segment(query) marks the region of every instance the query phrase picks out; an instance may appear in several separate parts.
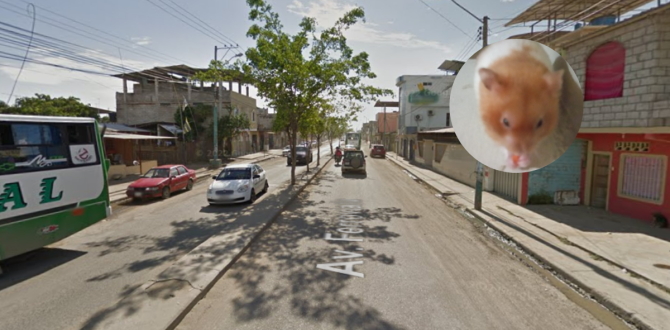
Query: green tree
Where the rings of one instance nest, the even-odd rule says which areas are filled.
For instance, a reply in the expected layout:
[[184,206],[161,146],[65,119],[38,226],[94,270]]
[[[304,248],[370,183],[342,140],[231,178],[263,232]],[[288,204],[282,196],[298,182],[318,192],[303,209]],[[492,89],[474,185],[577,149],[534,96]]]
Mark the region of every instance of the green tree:
[[66,98],[62,97],[52,98],[51,96],[43,94],[37,94],[33,97],[17,98],[15,106],[8,106],[3,102],[4,105],[0,105],[0,113],[11,114],[53,116],[87,117],[99,119],[97,112],[88,105],[81,102],[80,99],[73,97]]
[[182,115],[183,115],[184,127],[187,119],[191,130],[185,134],[186,140],[189,141],[193,141],[204,135],[206,131],[205,121],[212,116],[212,105],[197,104],[199,105],[189,105],[182,110],[178,109],[175,111],[174,118],[174,122],[183,129],[182,124]]
[[313,100],[329,99],[340,97],[359,102],[371,102],[377,97],[384,95],[393,95],[392,91],[380,89],[363,83],[363,79],[372,79],[377,76],[371,71],[367,53],[363,52],[356,54],[348,45],[344,32],[359,21],[364,19],[364,10],[359,7],[353,9],[337,20],[334,26],[318,32],[316,19],[307,17],[303,18],[299,25],[300,29],[296,34],[291,35],[284,31],[278,15],[264,0],[246,0],[250,8],[249,19],[254,23],[249,29],[246,35],[256,41],[256,46],[245,51],[246,58],[244,62],[238,61],[234,68],[243,72],[245,80],[250,81],[257,88],[259,96],[267,100],[270,106],[275,109],[277,126],[283,128],[288,134],[292,148],[291,185],[295,184],[295,147],[302,120],[319,110],[320,103]]
[[[249,119],[247,115],[243,113],[236,113],[230,106],[225,109],[226,113],[218,120],[218,134],[219,143],[224,146],[225,151],[229,156],[232,152],[232,140],[240,135],[242,130],[249,129],[250,125]],[[210,128],[210,132],[213,133],[213,129]]]

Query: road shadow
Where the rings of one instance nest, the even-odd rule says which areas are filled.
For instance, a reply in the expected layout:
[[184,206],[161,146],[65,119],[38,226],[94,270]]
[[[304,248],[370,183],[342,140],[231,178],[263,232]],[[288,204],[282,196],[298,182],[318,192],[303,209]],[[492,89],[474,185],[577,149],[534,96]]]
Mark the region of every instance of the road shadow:
[[345,179],[362,180],[368,178],[367,173],[362,173],[351,172],[347,173],[341,173],[341,177]]
[[136,206],[151,205],[155,203],[165,202],[169,203],[172,198],[180,195],[184,193],[188,193],[188,190],[182,189],[178,191],[171,192],[169,199],[163,199],[160,197],[140,199],[136,200],[130,199],[127,201],[118,204],[120,205],[125,206]]
[[[324,240],[324,232],[337,233],[337,213],[335,205],[319,201],[319,194],[314,194],[313,188],[308,192],[304,192],[271,228],[262,235],[259,239],[231,269],[226,277],[233,279],[241,294],[232,300],[236,322],[250,322],[268,318],[288,300],[292,314],[304,319],[309,323],[316,322],[326,323],[347,329],[404,329],[385,319],[381,312],[366,304],[348,289],[354,282],[362,279],[343,274],[315,269],[316,264],[350,261],[346,259],[334,260],[332,256],[337,255],[333,250],[357,251],[358,243],[347,243]],[[359,215],[363,217],[364,233],[360,236],[367,242],[389,242],[399,238],[399,234],[388,230],[387,226],[378,224],[377,220],[388,222],[397,219],[417,219],[419,215],[406,215],[399,209],[380,209],[360,211]],[[390,267],[395,265],[395,258],[368,248],[361,252],[364,259],[365,265],[355,267],[355,271],[364,271],[364,267],[376,262]],[[327,244],[305,244],[307,241],[319,241]]]
[[[155,278],[157,282],[146,290],[139,286],[129,287],[119,294],[117,303],[97,311],[79,326],[83,329],[99,329],[119,318],[127,318],[152,305],[157,300],[166,300],[175,296],[178,291],[185,289],[184,283],[198,283],[204,275],[221,266],[226,265],[239,256],[248,245],[282,208],[298,190],[307,178],[317,172],[317,168],[310,166],[310,174],[296,174],[297,186],[281,185],[262,199],[252,205],[204,208],[202,213],[214,213],[214,217],[195,216],[189,219],[181,219],[171,222],[173,233],[166,237],[135,236],[111,241],[97,242],[98,246],[103,248],[103,253],[112,253],[126,249],[128,244],[143,244],[145,258],[129,262],[118,269],[89,279],[89,281],[102,281],[119,277],[125,272],[135,272],[172,262],[174,267],[169,267]],[[158,250],[169,254],[159,257],[154,256]],[[207,256],[207,258],[189,258],[193,255]],[[187,258],[180,258],[190,252]]]
[[1,261],[0,266],[2,265],[3,273],[0,277],[0,291],[45,273],[50,270],[70,262],[86,254],[86,252],[56,248],[50,248],[46,247]]

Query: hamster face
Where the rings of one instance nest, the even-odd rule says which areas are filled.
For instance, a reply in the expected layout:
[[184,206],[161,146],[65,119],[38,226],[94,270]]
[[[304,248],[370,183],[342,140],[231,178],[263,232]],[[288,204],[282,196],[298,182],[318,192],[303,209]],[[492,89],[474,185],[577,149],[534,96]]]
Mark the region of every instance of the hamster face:
[[516,70],[511,74],[502,70],[497,70],[489,68],[483,68],[478,71],[481,81],[479,100],[481,117],[488,135],[495,141],[508,150],[508,158],[515,160],[510,163],[524,167],[528,165],[529,155],[534,152],[538,144],[555,130],[559,119],[559,105],[560,89],[562,82],[563,71],[552,72],[536,68],[529,70]]

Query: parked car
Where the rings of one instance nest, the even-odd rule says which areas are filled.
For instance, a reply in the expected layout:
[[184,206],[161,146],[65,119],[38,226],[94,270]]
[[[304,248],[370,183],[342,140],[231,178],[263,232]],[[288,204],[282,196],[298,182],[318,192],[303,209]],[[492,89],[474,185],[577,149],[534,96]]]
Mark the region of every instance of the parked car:
[[[313,154],[309,148],[305,146],[298,146],[296,149],[296,164],[304,163],[305,164],[311,163],[313,160]],[[287,165],[291,165],[292,163],[292,156],[290,152],[287,157]]]
[[370,155],[372,157],[378,157],[385,158],[385,155],[386,151],[384,146],[382,145],[374,144],[371,146]]
[[259,194],[267,192],[269,185],[265,170],[260,166],[256,164],[239,164],[227,166],[217,175],[213,176],[214,181],[210,185],[207,191],[207,200],[210,205],[229,204],[247,202],[253,203]]
[[290,152],[291,148],[290,149],[290,145],[287,145],[282,151],[282,155],[285,157],[287,157]]
[[366,162],[365,158],[367,157],[362,151],[358,150],[345,150],[343,156],[343,160],[341,168],[342,174],[350,172],[361,172],[366,175]]
[[146,172],[143,176],[129,185],[126,191],[126,195],[134,200],[137,200],[160,197],[164,199],[169,198],[172,192],[178,191],[184,189],[188,191],[192,189],[196,179],[196,171],[187,168],[183,165],[164,165],[155,167]]

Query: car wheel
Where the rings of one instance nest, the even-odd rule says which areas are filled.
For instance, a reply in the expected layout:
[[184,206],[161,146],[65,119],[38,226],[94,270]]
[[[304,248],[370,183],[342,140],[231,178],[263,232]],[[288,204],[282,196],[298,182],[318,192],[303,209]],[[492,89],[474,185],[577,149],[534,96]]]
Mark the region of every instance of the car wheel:
[[266,179],[264,188],[262,192],[265,193],[268,191],[269,185],[268,181]]
[[250,193],[250,196],[249,203],[254,203],[256,200],[256,194],[253,188]]
[[168,199],[170,196],[170,191],[169,187],[164,187],[162,191],[161,199]]
[[191,191],[193,187],[193,180],[189,180],[188,185],[187,183],[186,189],[187,191]]

